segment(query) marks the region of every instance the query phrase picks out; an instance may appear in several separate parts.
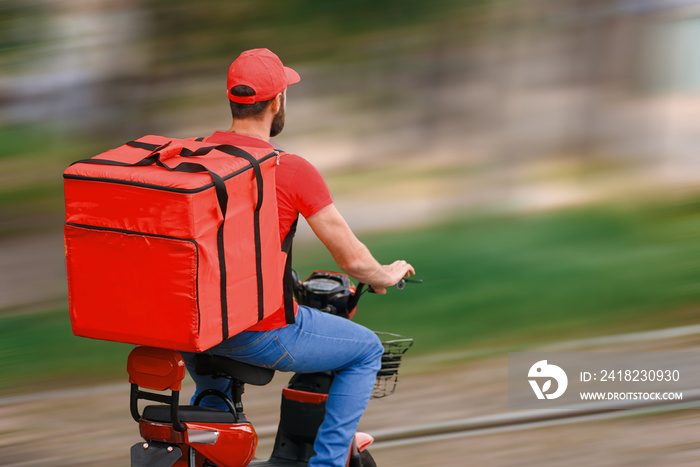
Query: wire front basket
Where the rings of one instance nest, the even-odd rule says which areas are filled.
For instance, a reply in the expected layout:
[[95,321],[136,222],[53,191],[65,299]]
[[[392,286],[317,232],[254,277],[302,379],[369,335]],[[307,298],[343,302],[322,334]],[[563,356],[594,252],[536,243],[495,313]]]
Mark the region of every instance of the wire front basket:
[[382,332],[375,332],[382,342],[384,350],[381,367],[377,374],[375,385],[371,397],[373,399],[385,397],[394,393],[398,379],[398,371],[403,354],[410,348],[413,343],[413,339],[404,337],[394,334]]

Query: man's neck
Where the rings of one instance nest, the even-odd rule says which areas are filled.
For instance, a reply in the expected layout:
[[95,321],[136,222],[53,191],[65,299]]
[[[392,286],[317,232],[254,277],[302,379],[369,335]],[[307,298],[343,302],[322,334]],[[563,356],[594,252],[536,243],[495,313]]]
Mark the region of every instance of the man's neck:
[[244,119],[240,120],[234,120],[230,128],[227,132],[255,138],[268,142],[270,138],[269,135],[270,132],[269,125],[266,126],[263,121],[261,121],[250,119]]

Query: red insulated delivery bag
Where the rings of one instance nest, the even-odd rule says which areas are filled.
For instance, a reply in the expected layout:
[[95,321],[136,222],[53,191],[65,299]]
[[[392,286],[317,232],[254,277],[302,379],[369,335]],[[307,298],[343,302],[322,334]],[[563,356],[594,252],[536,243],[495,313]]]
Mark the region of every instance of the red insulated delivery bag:
[[64,173],[66,213],[65,238],[70,309],[73,332],[78,336],[187,351],[202,351],[247,328],[281,308],[284,302],[282,281],[286,257],[280,246],[274,171],[281,153],[268,149],[259,149],[249,152],[233,146],[155,136],[146,136],[89,159],[75,162]]

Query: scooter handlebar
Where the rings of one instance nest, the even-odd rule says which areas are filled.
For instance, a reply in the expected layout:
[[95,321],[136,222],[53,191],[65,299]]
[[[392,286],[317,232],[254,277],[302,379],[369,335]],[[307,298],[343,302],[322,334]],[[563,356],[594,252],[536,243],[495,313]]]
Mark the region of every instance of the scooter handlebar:
[[[367,291],[370,293],[375,293],[371,286],[363,283],[358,283],[354,294],[349,298],[348,303],[348,310],[354,310],[357,305],[365,287],[367,287]],[[422,279],[402,279],[394,285],[399,290],[403,290],[407,283],[422,283]]]
[[[403,290],[405,287],[407,283],[422,283],[422,279],[402,279],[393,286],[395,286],[397,290]],[[374,291],[370,285],[369,287],[369,291],[370,293],[374,293]]]

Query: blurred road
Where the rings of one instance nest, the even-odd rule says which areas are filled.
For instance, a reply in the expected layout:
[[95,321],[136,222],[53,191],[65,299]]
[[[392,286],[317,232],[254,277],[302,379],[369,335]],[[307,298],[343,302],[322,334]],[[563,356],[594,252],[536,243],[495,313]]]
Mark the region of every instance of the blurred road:
[[[408,467],[484,465],[493,466],[622,466],[691,466],[700,463],[700,418],[696,408],[642,415],[622,412],[620,418],[579,420],[573,423],[528,426],[518,430],[473,432],[464,436],[410,445],[377,447],[373,454],[379,465]],[[120,384],[0,399],[0,460],[7,467],[70,466],[120,467],[128,465],[129,447],[138,441],[137,426],[130,417],[128,407],[129,387],[126,381]],[[371,401],[359,429],[370,433],[424,424],[509,413],[507,397],[507,355],[449,363],[450,355],[410,358],[410,352],[406,355],[405,372],[394,396]],[[278,373],[271,384],[262,388],[248,388],[244,399],[246,411],[263,438],[258,449],[258,457],[269,455],[278,414],[280,391],[289,376]],[[648,339],[649,334],[608,340],[591,348],[589,341],[564,345],[569,350],[604,351],[700,351],[700,334],[674,335],[659,333],[656,339]],[[189,380],[182,391],[190,395],[193,387]]]

